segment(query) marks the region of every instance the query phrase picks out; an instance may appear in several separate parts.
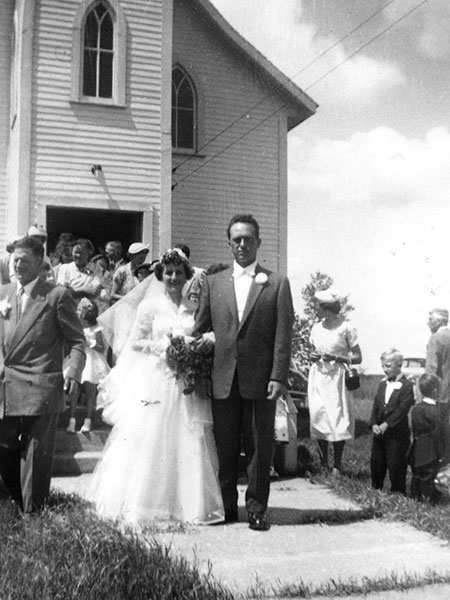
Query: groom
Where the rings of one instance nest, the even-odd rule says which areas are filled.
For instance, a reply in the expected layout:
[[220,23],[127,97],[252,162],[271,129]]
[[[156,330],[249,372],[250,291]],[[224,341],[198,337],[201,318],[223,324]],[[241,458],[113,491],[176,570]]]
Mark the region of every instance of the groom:
[[243,214],[232,217],[227,230],[228,241],[234,260],[233,267],[206,277],[202,288],[195,330],[198,335],[212,330],[215,335],[214,361],[212,377],[214,434],[219,458],[219,475],[225,511],[225,521],[229,523],[238,521],[238,494],[237,489],[241,443],[245,453],[248,479],[246,498],[249,528],[265,532],[271,527],[266,517],[270,483],[270,469],[273,446],[276,399],[285,393],[290,359],[293,319],[293,309],[289,283],[287,279],[261,267],[257,262],[257,252],[261,243],[258,223],[252,216]]
[[[41,278],[44,255],[44,248],[41,242],[31,237],[26,237],[15,243],[13,260],[17,282],[0,287],[0,474],[9,494],[27,514],[44,505],[49,492],[56,434],[57,414],[65,408],[64,389],[71,396],[76,394],[85,360],[83,329],[76,313],[76,307],[69,291],[64,287],[51,284]],[[63,353],[68,355],[67,373],[64,380],[62,371]]]

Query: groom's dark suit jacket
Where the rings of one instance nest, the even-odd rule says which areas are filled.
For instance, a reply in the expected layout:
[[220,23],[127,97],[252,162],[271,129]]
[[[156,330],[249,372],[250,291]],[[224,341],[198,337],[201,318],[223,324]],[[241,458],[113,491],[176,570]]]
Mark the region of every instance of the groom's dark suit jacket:
[[257,284],[258,278],[253,278],[242,319],[239,324],[232,268],[206,277],[202,289],[196,323],[195,333],[200,334],[212,330],[215,334],[214,360],[212,377],[213,383],[213,394],[216,399],[223,399],[229,396],[235,373],[237,371],[240,393],[243,398],[253,399],[266,398],[269,379],[287,383],[290,360],[293,322],[293,306],[288,278],[276,274],[257,265],[255,274],[264,273],[267,281]]

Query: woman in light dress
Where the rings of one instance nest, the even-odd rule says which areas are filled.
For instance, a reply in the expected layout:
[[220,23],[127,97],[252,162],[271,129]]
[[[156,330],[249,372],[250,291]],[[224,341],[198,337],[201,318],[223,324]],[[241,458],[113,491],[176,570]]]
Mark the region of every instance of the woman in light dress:
[[355,328],[340,314],[341,304],[336,293],[329,289],[315,292],[315,297],[318,303],[317,313],[320,321],[312,327],[310,339],[314,349],[310,357],[313,363],[310,369],[308,383],[308,398],[310,417],[310,437],[318,441],[322,469],[328,469],[328,457],[329,443],[333,444],[333,465],[332,474],[337,477],[340,473],[345,441],[354,437],[354,419],[352,401],[352,393],[346,388],[345,381],[346,365],[361,363],[362,357]]
[[[183,394],[184,383],[176,379],[166,364],[165,356],[170,334],[189,336],[193,330],[195,308],[182,298],[183,285],[192,275],[192,270],[184,254],[178,249],[166,251],[156,266],[155,273],[132,291],[130,296],[144,287],[144,298],[138,302],[137,314],[134,326],[117,363],[100,387],[99,404],[104,403],[104,419],[113,425],[103,457],[95,471],[91,490],[92,498],[100,515],[138,525],[144,525],[155,520],[167,520],[206,524],[223,521],[224,513],[218,477],[218,462],[213,436],[210,400],[195,393]],[[110,311],[117,312],[122,302],[131,302],[128,295],[99,318],[104,325]]]

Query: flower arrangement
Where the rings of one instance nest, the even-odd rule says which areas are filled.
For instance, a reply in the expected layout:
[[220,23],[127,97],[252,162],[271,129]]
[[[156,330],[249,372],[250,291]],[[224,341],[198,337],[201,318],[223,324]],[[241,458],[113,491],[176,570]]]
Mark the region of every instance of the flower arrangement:
[[183,394],[191,394],[194,390],[196,384],[210,378],[212,365],[213,350],[199,350],[196,340],[177,335],[171,335],[169,338],[169,343],[166,349],[166,363],[175,376],[176,380],[182,380],[185,387]]

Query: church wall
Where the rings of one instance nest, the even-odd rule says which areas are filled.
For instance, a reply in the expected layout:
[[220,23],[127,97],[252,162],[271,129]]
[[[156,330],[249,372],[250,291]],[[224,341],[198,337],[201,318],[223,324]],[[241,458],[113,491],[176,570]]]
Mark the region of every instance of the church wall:
[[[174,4],[174,63],[179,62],[190,74],[199,90],[200,113],[202,119],[198,153],[182,164],[188,157],[174,153],[174,165],[180,165],[173,176],[174,187],[172,205],[173,241],[183,240],[191,247],[193,263],[205,266],[213,262],[230,262],[231,258],[227,244],[225,230],[230,217],[237,212],[252,213],[260,223],[262,244],[258,258],[269,268],[284,270],[286,265],[287,197],[286,190],[287,168],[286,164],[287,142],[286,115],[276,110],[282,106],[282,99],[260,79],[252,63],[236,51],[187,0],[177,0]],[[214,141],[202,147],[209,139]]]
[[[38,0],[36,8],[34,46],[31,163],[31,200],[29,210],[30,222],[45,222],[45,208],[51,206],[144,211],[144,239],[148,242],[152,241],[157,251],[158,241],[154,235],[154,212],[158,212],[162,193],[161,170],[161,139],[162,117],[161,103],[162,59],[162,32],[163,0],[119,0],[127,26],[126,79],[126,106],[106,106],[72,101],[72,29],[80,2],[76,0]],[[91,171],[92,165],[102,165],[101,175],[95,178]]]
[[[12,49],[14,42],[13,33],[13,16],[14,4],[13,0],[3,0],[1,8],[0,29],[0,140],[0,214],[6,215],[8,146],[10,127],[10,89],[9,84],[11,77],[10,69]],[[6,236],[6,219],[0,219],[0,240],[4,240]]]

